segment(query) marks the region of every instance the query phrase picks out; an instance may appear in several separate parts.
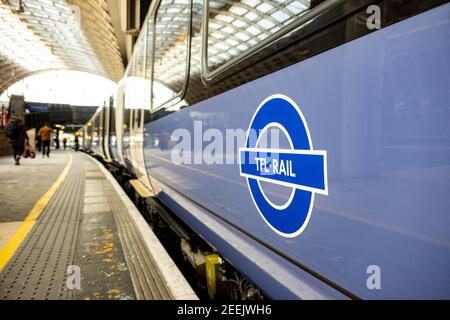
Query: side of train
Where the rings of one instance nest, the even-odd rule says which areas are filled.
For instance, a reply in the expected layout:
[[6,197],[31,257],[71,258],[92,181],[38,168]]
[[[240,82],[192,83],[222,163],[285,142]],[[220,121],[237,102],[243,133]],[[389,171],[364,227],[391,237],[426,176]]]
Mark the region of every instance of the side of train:
[[[204,278],[206,265],[208,291],[211,296],[219,296],[225,291],[234,298],[312,299],[317,298],[450,298],[450,178],[450,5],[445,1],[431,1],[258,0],[162,0],[153,1],[116,96],[106,101],[80,133],[83,137],[82,148],[105,161],[118,178],[135,187],[137,199],[162,237],[176,239],[173,246]],[[242,165],[242,156],[257,159],[256,165]],[[271,167],[273,176],[265,177],[261,170]],[[256,143],[248,132],[256,128]],[[272,151],[278,158],[269,158]]]

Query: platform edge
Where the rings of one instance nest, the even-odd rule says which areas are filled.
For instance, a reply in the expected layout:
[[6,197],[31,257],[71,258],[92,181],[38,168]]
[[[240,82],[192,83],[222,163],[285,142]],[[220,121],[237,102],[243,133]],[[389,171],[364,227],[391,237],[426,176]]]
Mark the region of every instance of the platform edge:
[[163,278],[172,297],[176,300],[198,300],[198,297],[193,290],[172,259],[168,254],[139,211],[109,171],[97,160],[85,155],[97,165],[118,194],[127,209],[127,214],[134,223],[155,263],[158,266],[159,272]]

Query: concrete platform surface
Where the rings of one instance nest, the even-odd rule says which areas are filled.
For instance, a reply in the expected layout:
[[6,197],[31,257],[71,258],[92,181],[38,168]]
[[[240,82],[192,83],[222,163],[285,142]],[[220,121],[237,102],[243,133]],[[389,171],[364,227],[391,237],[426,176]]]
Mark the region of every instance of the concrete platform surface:
[[0,216],[3,222],[0,226],[0,300],[48,300],[75,299],[79,300],[180,299],[198,299],[189,285],[137,209],[108,171],[98,162],[89,156],[78,152],[53,152],[52,158],[25,159],[20,167],[13,166],[12,159],[1,158],[0,167],[2,178]]
[[15,166],[13,156],[7,156],[0,157],[0,223],[7,222],[23,221],[35,204],[50,187],[55,181],[68,161],[68,153],[64,151],[57,151],[53,150],[49,158],[43,158],[40,154],[34,159],[21,159],[21,166]]

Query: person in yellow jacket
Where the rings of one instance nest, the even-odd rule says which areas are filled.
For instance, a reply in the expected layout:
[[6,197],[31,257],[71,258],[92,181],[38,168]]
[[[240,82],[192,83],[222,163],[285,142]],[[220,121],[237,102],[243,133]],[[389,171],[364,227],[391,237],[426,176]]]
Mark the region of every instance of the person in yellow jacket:
[[53,129],[49,127],[48,123],[45,123],[43,127],[38,131],[38,136],[40,137],[43,157],[44,158],[46,154],[48,158],[50,154],[50,148],[51,134],[53,133]]

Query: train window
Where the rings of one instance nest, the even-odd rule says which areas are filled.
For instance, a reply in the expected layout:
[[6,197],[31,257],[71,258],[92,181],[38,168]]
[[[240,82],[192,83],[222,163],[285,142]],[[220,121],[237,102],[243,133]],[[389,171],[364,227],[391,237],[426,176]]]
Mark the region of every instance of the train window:
[[130,64],[129,70],[127,70],[126,83],[125,89],[127,93],[125,109],[142,109],[148,107],[150,102],[149,99],[150,94],[149,89],[149,83],[146,83],[145,74],[146,71],[145,58],[146,36],[144,31],[137,41],[134,48],[134,54]]
[[152,110],[155,111],[167,103],[183,96],[186,87],[188,63],[188,51],[190,31],[190,12],[191,0],[162,0],[156,13],[155,20],[154,48],[153,53],[153,71],[152,94]]
[[147,32],[147,26],[145,23],[143,32],[142,32],[135,50],[137,51],[137,60],[135,72],[134,76],[135,76],[138,91],[136,97],[138,99],[138,103],[137,107],[141,110],[135,112],[135,117],[134,122],[135,127],[141,129],[142,125],[142,116],[145,110],[150,110],[150,81],[147,77],[147,60],[146,56],[148,39]]
[[146,77],[147,67],[146,63],[147,39],[147,25],[145,25],[134,47],[133,55],[126,72],[125,88],[124,111],[124,123],[126,126],[125,130],[132,130],[141,129],[142,126],[141,115],[144,109],[150,109],[150,81]]
[[202,64],[204,78],[208,80],[263,48],[270,43],[280,38],[301,25],[306,23],[326,10],[342,2],[338,0],[242,0],[238,1],[220,0],[205,1],[203,30],[203,34],[208,35],[203,40]]
[[[149,88],[151,87],[151,83],[153,66],[153,56],[154,26],[154,21],[153,16],[149,16],[147,21],[145,24],[145,28],[142,33],[145,32],[146,36],[145,55],[146,56],[145,61],[145,72],[144,76],[145,76],[146,87]],[[145,109],[150,110],[151,108],[150,91],[148,96],[149,102]]]

